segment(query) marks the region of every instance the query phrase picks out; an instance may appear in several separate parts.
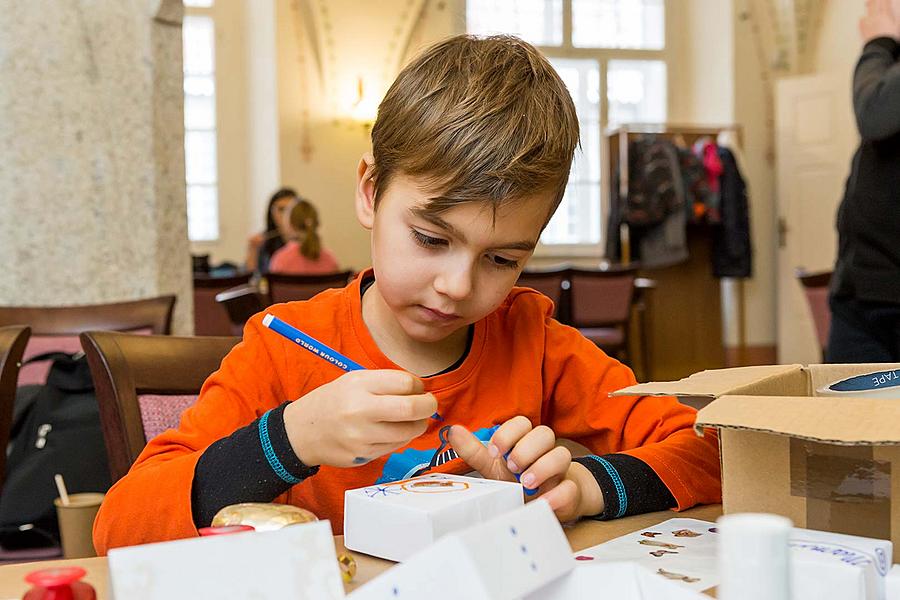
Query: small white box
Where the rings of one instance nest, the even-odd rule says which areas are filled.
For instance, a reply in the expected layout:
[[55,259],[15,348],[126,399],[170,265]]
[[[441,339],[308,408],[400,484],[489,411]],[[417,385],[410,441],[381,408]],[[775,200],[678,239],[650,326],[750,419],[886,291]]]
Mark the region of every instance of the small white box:
[[885,580],[886,588],[886,594],[885,596],[886,600],[900,600],[900,564],[894,564]]
[[635,562],[599,562],[578,565],[571,572],[543,587],[525,598],[528,600],[593,600],[600,597],[621,600],[701,600],[708,597],[699,592],[668,580]]
[[793,528],[790,538],[792,577],[792,597],[796,600],[825,600],[833,598],[843,600],[882,600],[885,596],[885,578],[889,572],[893,548],[891,541],[807,529]]
[[523,503],[523,493],[521,485],[517,483],[446,474],[432,474],[386,484],[378,484],[345,492],[344,543],[348,549],[395,561],[402,561],[430,545],[446,534],[472,526],[521,507]]
[[299,600],[342,600],[345,596],[330,524],[326,520],[265,532],[248,532],[188,539],[115,549],[108,554],[111,596],[121,600],[194,600],[200,598],[215,598],[219,600],[242,600],[250,598],[295,598]]
[[556,517],[545,500],[537,499],[524,507],[470,528],[448,535],[402,564],[395,566],[352,593],[348,598],[353,600],[517,600],[537,590],[570,571],[575,565],[568,542]]

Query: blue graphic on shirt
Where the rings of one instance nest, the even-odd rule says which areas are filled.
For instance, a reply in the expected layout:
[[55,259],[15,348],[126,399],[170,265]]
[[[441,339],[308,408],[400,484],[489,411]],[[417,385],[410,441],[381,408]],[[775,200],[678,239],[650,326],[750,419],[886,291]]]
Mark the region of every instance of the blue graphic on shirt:
[[[450,426],[441,427],[439,434],[441,445],[435,449],[420,450],[409,448],[389,456],[383,468],[382,473],[375,483],[382,484],[406,479],[422,474],[434,467],[439,466],[459,457],[450,446],[447,437]],[[486,445],[499,426],[479,429],[473,432],[476,438]]]

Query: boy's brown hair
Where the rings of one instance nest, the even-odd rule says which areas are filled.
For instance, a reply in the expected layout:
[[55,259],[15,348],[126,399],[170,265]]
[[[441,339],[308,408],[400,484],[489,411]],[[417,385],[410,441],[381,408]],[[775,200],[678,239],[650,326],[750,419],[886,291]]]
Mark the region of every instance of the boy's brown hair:
[[475,201],[491,202],[495,210],[500,203],[548,190],[554,192],[554,200],[547,217],[548,221],[563,197],[579,132],[575,108],[566,87],[547,59],[528,43],[511,36],[476,37],[463,35],[441,41],[418,56],[402,70],[380,104],[372,135],[374,161],[373,174],[376,201],[397,173],[423,178],[428,189],[440,192],[427,204],[426,212],[440,213],[459,203]]

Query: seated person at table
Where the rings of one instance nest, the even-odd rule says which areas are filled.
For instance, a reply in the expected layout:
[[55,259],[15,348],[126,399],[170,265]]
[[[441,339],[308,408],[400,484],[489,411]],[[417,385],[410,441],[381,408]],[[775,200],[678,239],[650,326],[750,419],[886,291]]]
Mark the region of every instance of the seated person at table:
[[320,237],[317,230],[319,225],[318,215],[314,206],[304,199],[300,199],[291,210],[289,220],[294,238],[286,244],[273,255],[269,267],[269,272],[273,273],[302,275],[307,274],[324,274],[339,271],[339,266],[333,254],[328,250],[322,247]]
[[271,196],[266,213],[266,231],[253,235],[248,241],[246,267],[248,271],[255,271],[261,274],[269,272],[269,263],[274,253],[285,245],[291,236],[290,226],[287,218],[291,209],[298,199],[297,191],[286,187],[278,190]]
[[[565,85],[544,56],[518,38],[456,36],[435,45],[404,68],[383,99],[372,132],[372,151],[358,163],[355,208],[359,223],[371,233],[372,266],[345,288],[325,291],[313,299],[277,305],[270,312],[368,369],[346,373],[265,327],[261,313],[248,321],[243,338],[204,385],[197,403],[184,413],[179,426],[151,440],[127,475],[110,489],[94,525],[94,543],[101,554],[113,547],[194,536],[222,507],[241,502],[276,502],[304,506],[341,533],[344,490],[431,472],[478,472],[486,477],[520,482],[547,501],[562,522],[582,518],[608,519],[643,512],[721,501],[717,437],[711,433],[699,438],[693,430],[695,410],[670,397],[609,397],[609,393],[635,383],[633,373],[578,333],[552,319],[552,303],[538,292],[513,286],[564,194],[578,137],[577,113]],[[586,446],[594,454],[574,459],[556,438],[568,438]],[[435,453],[447,450],[446,439],[461,458],[429,466]]]

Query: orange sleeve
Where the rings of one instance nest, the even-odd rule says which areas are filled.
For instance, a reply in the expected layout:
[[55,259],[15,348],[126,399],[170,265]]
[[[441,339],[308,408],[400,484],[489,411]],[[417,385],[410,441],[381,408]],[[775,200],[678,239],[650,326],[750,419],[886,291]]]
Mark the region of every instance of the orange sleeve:
[[610,397],[609,393],[637,383],[630,369],[610,357],[574,329],[547,318],[545,339],[543,421],[555,431],[557,437],[572,439],[589,448],[594,454],[625,453],[641,460],[651,467],[675,497],[678,511],[700,503],[721,502],[721,485],[717,435],[709,430],[700,438],[693,430],[696,411],[671,397]]
[[272,356],[260,337],[262,315],[257,315],[250,320],[245,328],[243,341],[228,354],[217,371],[204,383],[197,403],[183,414],[178,429],[166,431],[149,442],[128,473],[109,490],[94,523],[93,534],[94,546],[100,556],[105,555],[110,548],[190,537],[198,535],[192,519],[191,492],[195,466],[203,452],[210,444],[249,424],[265,412],[287,400],[275,374]]

